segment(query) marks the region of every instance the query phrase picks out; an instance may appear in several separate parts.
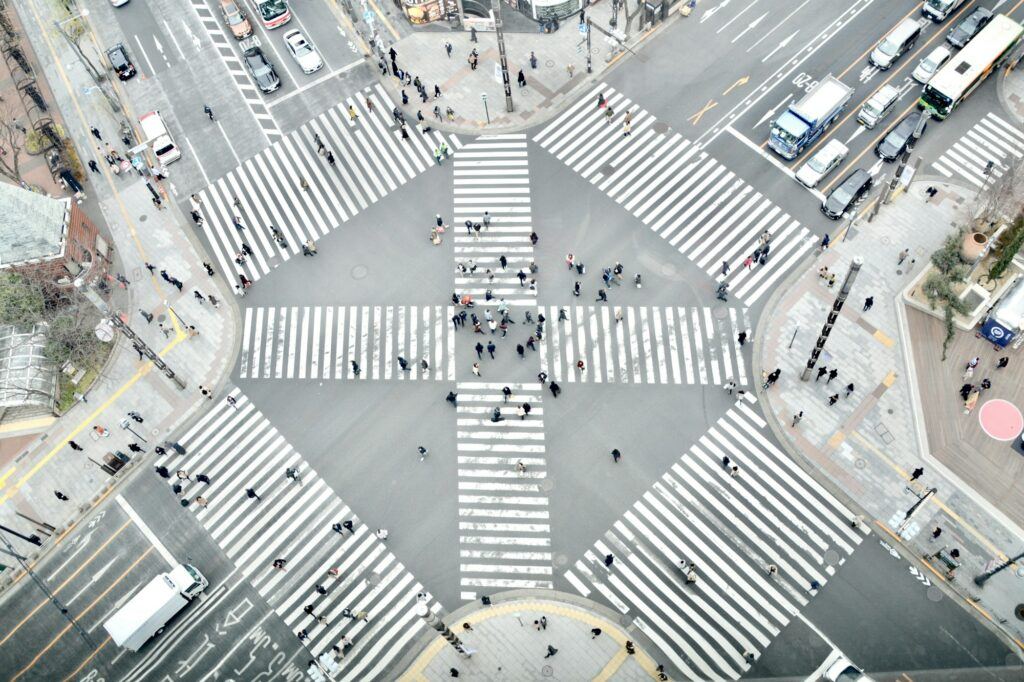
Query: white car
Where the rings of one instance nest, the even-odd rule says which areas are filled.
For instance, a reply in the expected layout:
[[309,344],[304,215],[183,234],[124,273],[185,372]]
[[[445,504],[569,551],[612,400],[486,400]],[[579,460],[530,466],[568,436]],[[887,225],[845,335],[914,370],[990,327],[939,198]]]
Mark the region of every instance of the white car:
[[809,188],[813,188],[826,176],[841,164],[848,154],[848,148],[840,141],[832,139],[814,154],[800,169],[796,174],[797,181]]
[[821,679],[831,682],[873,682],[872,678],[867,676],[849,660],[839,652],[834,652],[831,656],[824,673]]
[[316,49],[305,37],[300,30],[295,29],[288,32],[284,35],[284,41],[289,51],[304,73],[309,74],[313,73],[319,70],[323,67],[323,60]]
[[938,46],[927,57],[923,58],[913,72],[911,77],[925,85],[935,74],[952,56],[951,50],[947,47],[943,46]]

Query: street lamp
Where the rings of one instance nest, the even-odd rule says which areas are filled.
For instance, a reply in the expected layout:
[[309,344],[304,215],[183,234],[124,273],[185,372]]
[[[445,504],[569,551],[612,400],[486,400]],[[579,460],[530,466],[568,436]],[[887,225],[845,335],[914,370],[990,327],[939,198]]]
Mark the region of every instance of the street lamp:
[[905,513],[905,517],[897,529],[897,535],[902,536],[902,533],[909,524],[912,516],[916,511],[929,497],[937,492],[937,488],[933,487],[927,489],[923,495],[919,495],[917,500]]
[[506,51],[504,42],[501,15],[501,8],[499,0],[492,0],[491,4],[495,19],[495,24],[496,36],[499,53],[500,63],[506,102],[506,111],[510,113],[514,111],[511,89],[510,76],[508,68]]
[[461,641],[446,625],[438,615],[430,611],[425,601],[418,601],[414,608],[415,614],[422,618],[434,629],[443,636],[448,643],[464,658],[471,658],[474,652],[463,645]]
[[485,111],[486,121],[488,125],[490,123],[489,112],[487,102],[487,93],[481,93],[481,98]]
[[819,335],[801,377],[802,381],[808,381],[829,336],[835,324],[838,320],[839,314],[849,294],[857,274],[863,262],[862,258],[857,255],[853,260],[839,292],[827,317],[826,322]]
[[977,576],[973,579],[975,584],[980,587],[991,577],[1012,565],[1024,557],[1024,551],[1014,557],[1010,558],[995,568]]

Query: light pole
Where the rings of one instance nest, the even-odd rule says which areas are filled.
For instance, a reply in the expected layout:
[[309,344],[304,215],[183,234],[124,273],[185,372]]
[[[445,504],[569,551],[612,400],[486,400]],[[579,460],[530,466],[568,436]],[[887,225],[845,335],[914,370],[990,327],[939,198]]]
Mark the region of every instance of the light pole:
[[449,629],[438,615],[430,611],[425,601],[418,601],[414,608],[415,613],[422,618],[434,629],[443,636],[448,643],[464,658],[470,658],[473,652],[465,647],[457,636]]
[[897,529],[897,535],[902,536],[902,533],[909,524],[911,517],[924,502],[931,496],[937,492],[937,488],[931,487],[926,490],[923,495],[919,495],[917,500],[905,513],[905,517]]
[[822,329],[812,350],[805,369],[801,377],[802,381],[808,381],[829,336],[839,316],[841,310],[849,294],[857,274],[864,260],[859,256],[854,258],[839,292],[827,317],[826,322]]
[[591,46],[591,21],[588,15],[586,18],[586,48],[587,52],[586,57],[586,70],[588,74],[592,73]]
[[481,93],[481,98],[485,111],[485,115],[487,124],[491,123],[490,122],[488,105],[487,104],[487,93]]
[[491,6],[495,16],[495,23],[496,35],[506,102],[506,111],[510,113],[514,111],[506,51],[504,42],[500,4],[499,0],[492,0]]
[[980,587],[991,577],[1012,565],[1024,557],[1024,551],[1014,557],[1010,558],[995,568],[977,576],[973,579],[975,584]]

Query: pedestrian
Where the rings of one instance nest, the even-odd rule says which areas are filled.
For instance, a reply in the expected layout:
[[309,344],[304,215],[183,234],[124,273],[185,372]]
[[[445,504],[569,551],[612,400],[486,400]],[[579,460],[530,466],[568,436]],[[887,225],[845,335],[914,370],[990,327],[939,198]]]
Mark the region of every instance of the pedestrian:
[[931,541],[938,539],[938,538],[942,533],[942,528],[937,526],[932,532],[931,537]]
[[611,554],[607,554],[604,558],[604,564],[605,566],[610,568],[610,567],[614,561],[614,556]]
[[621,457],[621,454],[618,448],[611,450],[611,454],[614,463],[618,463]]
[[598,636],[602,634],[602,632],[601,628],[596,627],[591,629],[592,639],[594,639]]
[[628,655],[635,655],[635,647],[633,642],[628,639],[625,643],[625,650]]
[[212,109],[208,105],[204,105],[203,109],[204,113],[208,116],[209,120],[212,121],[214,120],[214,115]]
[[728,261],[723,260],[722,265],[721,272],[722,276],[725,276],[729,272],[730,268]]
[[207,388],[201,385],[200,384],[199,389],[201,394],[208,399],[212,400],[213,396],[211,391]]
[[408,365],[408,361],[402,356],[397,356],[397,361],[399,364],[401,371],[411,371]]
[[130,443],[128,446],[129,450],[133,452],[140,453],[144,452],[144,450],[136,443]]
[[791,427],[796,427],[798,423],[802,420],[803,416],[803,410],[793,416]]
[[73,440],[69,440],[68,442],[69,448],[70,446],[73,451],[84,451],[84,447],[83,449],[77,442]]
[[420,462],[423,462],[429,453],[428,449],[421,445],[422,446],[418,446],[417,450],[420,456]]
[[824,366],[819,368],[816,376],[815,381],[816,383],[821,378],[828,373],[828,368]]
[[832,406],[837,402],[839,398],[838,394],[834,394],[828,398],[828,406]]
[[248,498],[251,499],[256,499],[257,501],[261,501],[261,498],[257,492],[252,488],[247,488],[245,491]]
[[457,395],[454,391],[450,391],[446,397],[446,401],[452,404],[453,407],[457,407]]
[[902,264],[906,259],[909,255],[910,251],[909,249],[903,249],[898,255],[898,266]]
[[838,370],[834,368],[828,372],[828,378],[826,382],[827,385],[829,383],[838,376]]
[[88,164],[91,171],[96,173],[100,173],[99,168],[95,160],[89,160]]
[[733,465],[731,468],[730,473],[730,477],[735,478],[738,476],[739,470],[738,465]]
[[208,501],[205,497],[201,496],[197,496],[193,501],[193,503],[202,508],[206,508],[208,505]]
[[924,471],[923,467],[918,467],[913,470],[909,481],[915,481],[923,475]]
[[999,369],[1005,368],[1008,364],[1009,360],[1008,356],[1004,356],[999,359],[996,368]]
[[854,392],[855,388],[854,384],[851,381],[845,388],[846,392],[844,397],[849,398],[852,393]]
[[873,300],[873,296],[870,296],[865,299],[863,306],[863,311],[869,311],[873,306],[874,301]]
[[568,78],[571,80],[574,74],[575,67],[576,66],[572,64],[568,64],[566,67],[567,75],[568,73]]
[[472,368],[472,373],[477,377],[481,377],[480,368],[479,363],[473,363]]
[[487,351],[492,359],[496,358],[495,357],[494,352],[495,354],[496,347],[492,340],[492,342],[487,343]]
[[[517,353],[520,357],[524,359],[525,357],[525,349],[523,345],[521,344],[517,344],[516,349]],[[532,336],[531,339],[532,341]]]
[[69,501],[69,499],[62,491],[56,490],[55,489],[54,493],[58,500],[63,501]]
[[90,128],[90,130],[92,134],[97,140],[101,140],[102,142],[102,137],[100,131],[94,126]]
[[326,158],[329,164],[332,168],[335,164],[335,159],[332,151],[328,150],[326,154]]
[[547,645],[547,652],[544,658],[549,658],[557,654],[558,650],[551,645]]
[[519,69],[517,77],[518,85],[521,89],[526,86],[526,78],[522,69]]
[[828,249],[830,244],[830,236],[826,233],[823,237],[820,246],[821,250],[823,251]]
[[778,567],[774,564],[769,564],[767,567],[767,573],[769,577],[774,577],[778,572]]
[[549,386],[549,388],[554,398],[557,398],[561,392],[561,388],[556,382],[552,381]]
[[273,561],[272,565],[274,569],[279,570],[285,570],[285,566],[288,560],[282,558],[278,558]]
[[148,325],[153,321],[154,317],[151,313],[141,309],[138,309],[140,313],[147,322]]

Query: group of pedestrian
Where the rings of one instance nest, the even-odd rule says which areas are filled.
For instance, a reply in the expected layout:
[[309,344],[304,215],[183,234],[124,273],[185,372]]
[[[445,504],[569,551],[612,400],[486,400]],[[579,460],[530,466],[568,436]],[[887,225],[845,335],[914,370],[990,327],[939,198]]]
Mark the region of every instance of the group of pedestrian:
[[[818,367],[818,370],[815,379],[815,384],[824,377],[827,377],[825,384],[827,386],[839,376],[839,369],[833,367],[831,369],[826,366]],[[834,406],[840,399],[839,393],[831,394],[827,399],[827,403],[829,407]],[[844,397],[849,398],[855,390],[855,386],[853,382],[849,382],[844,389],[845,393]],[[794,427],[800,420],[795,418],[793,425]],[[801,412],[801,419],[803,413]]]
[[[988,377],[984,377],[979,383],[975,384],[970,381],[980,363],[980,357],[974,357],[966,363],[963,376],[965,382],[960,388],[960,396],[964,404],[964,414],[970,414],[976,406],[981,394],[992,387],[992,382]],[[995,369],[999,370],[1008,366],[1009,362],[1008,356],[1003,356],[997,360]]]

